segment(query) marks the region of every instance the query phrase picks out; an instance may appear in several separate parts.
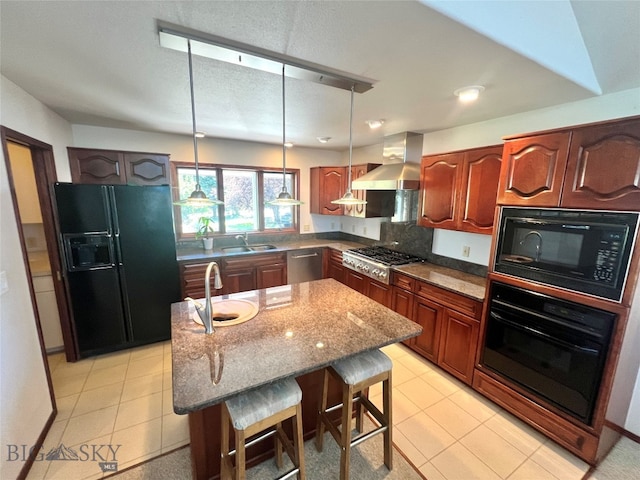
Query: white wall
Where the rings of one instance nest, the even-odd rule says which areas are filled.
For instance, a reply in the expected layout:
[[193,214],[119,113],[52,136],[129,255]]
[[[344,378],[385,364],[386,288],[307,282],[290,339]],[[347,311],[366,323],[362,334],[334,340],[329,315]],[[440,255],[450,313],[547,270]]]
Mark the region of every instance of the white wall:
[[[78,125],[73,125],[74,146],[79,147],[139,151],[170,154],[173,161],[193,161],[193,144],[191,136],[172,134],[165,134]],[[286,167],[300,169],[300,198],[304,203],[300,208],[301,233],[313,233],[339,230],[339,223],[333,218],[321,215],[311,215],[309,211],[310,205],[309,201],[310,167],[341,165],[343,161],[340,153],[332,150],[296,147],[287,150]],[[199,162],[229,165],[246,165],[265,166],[282,168],[282,147],[278,145],[213,138],[205,138],[198,141]]]
[[[0,268],[6,275],[9,290],[0,296],[0,444],[2,451],[0,458],[0,478],[15,478],[23,465],[23,461],[8,461],[7,444],[24,444],[30,446],[35,443],[53,409],[46,379],[45,366],[42,359],[35,318],[31,303],[27,274],[23,261],[17,225],[14,214],[3,153],[0,151]],[[71,144],[71,127],[68,123],[4,77],[0,77],[0,123],[4,126],[49,144],[53,145],[59,178],[69,178],[68,162],[65,147]]]

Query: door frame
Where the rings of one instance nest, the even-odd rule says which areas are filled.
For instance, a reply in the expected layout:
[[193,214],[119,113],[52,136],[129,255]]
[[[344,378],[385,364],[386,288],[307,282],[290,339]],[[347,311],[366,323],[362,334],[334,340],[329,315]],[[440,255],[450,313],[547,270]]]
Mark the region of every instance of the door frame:
[[[71,320],[67,292],[64,281],[64,273],[59,240],[57,233],[52,187],[57,180],[57,176],[52,146],[16,131],[0,125],[0,138],[2,145],[16,220],[19,226],[21,223],[9,157],[7,142],[17,143],[30,149],[34,170],[39,201],[42,215],[44,232],[46,241],[54,288],[59,314],[66,358],[67,362],[76,362],[79,357]],[[29,288],[36,319],[38,333],[43,357],[46,363],[46,349],[32,281],[29,274]],[[23,260],[26,271],[30,273],[30,268],[26,251],[26,243],[22,229],[18,228],[19,237],[22,249]],[[50,390],[53,391],[50,375],[47,367],[47,374]]]

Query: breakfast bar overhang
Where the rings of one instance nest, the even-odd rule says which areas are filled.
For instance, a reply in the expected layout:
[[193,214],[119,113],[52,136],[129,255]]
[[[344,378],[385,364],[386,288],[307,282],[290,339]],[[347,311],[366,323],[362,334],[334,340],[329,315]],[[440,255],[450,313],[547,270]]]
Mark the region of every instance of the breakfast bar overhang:
[[[189,415],[191,458],[194,479],[207,479],[219,476],[220,454],[220,403],[235,395],[287,377],[295,377],[303,391],[303,424],[305,439],[314,435],[318,403],[321,393],[323,368],[341,359],[408,339],[421,334],[422,327],[333,279],[315,281],[233,294],[223,298],[243,298],[259,305],[258,314],[246,323],[230,326],[216,326],[214,334],[206,335],[203,327],[194,321],[195,309],[189,302],[174,303],[172,307],[173,404],[175,413]],[[268,457],[271,453],[258,445],[248,451],[247,456],[254,464]],[[331,393],[338,402],[338,389]]]

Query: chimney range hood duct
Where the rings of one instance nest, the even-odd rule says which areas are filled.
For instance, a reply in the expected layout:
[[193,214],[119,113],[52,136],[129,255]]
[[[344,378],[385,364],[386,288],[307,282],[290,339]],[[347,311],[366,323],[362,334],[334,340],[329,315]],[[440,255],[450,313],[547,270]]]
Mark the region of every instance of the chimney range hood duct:
[[411,132],[405,132],[397,134],[384,137],[383,156],[383,164],[365,175],[352,181],[352,189],[359,190],[419,190],[420,170],[423,142],[423,134]]

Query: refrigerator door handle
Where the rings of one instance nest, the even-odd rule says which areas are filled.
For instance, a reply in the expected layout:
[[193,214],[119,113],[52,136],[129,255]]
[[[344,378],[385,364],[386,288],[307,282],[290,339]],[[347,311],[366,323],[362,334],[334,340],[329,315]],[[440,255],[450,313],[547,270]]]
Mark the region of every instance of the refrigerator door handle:
[[117,266],[123,267],[123,261],[120,243],[120,230],[115,197],[115,191],[113,186],[107,187],[109,208],[109,216],[110,226],[113,230],[114,241],[113,242],[115,248],[116,262]]

